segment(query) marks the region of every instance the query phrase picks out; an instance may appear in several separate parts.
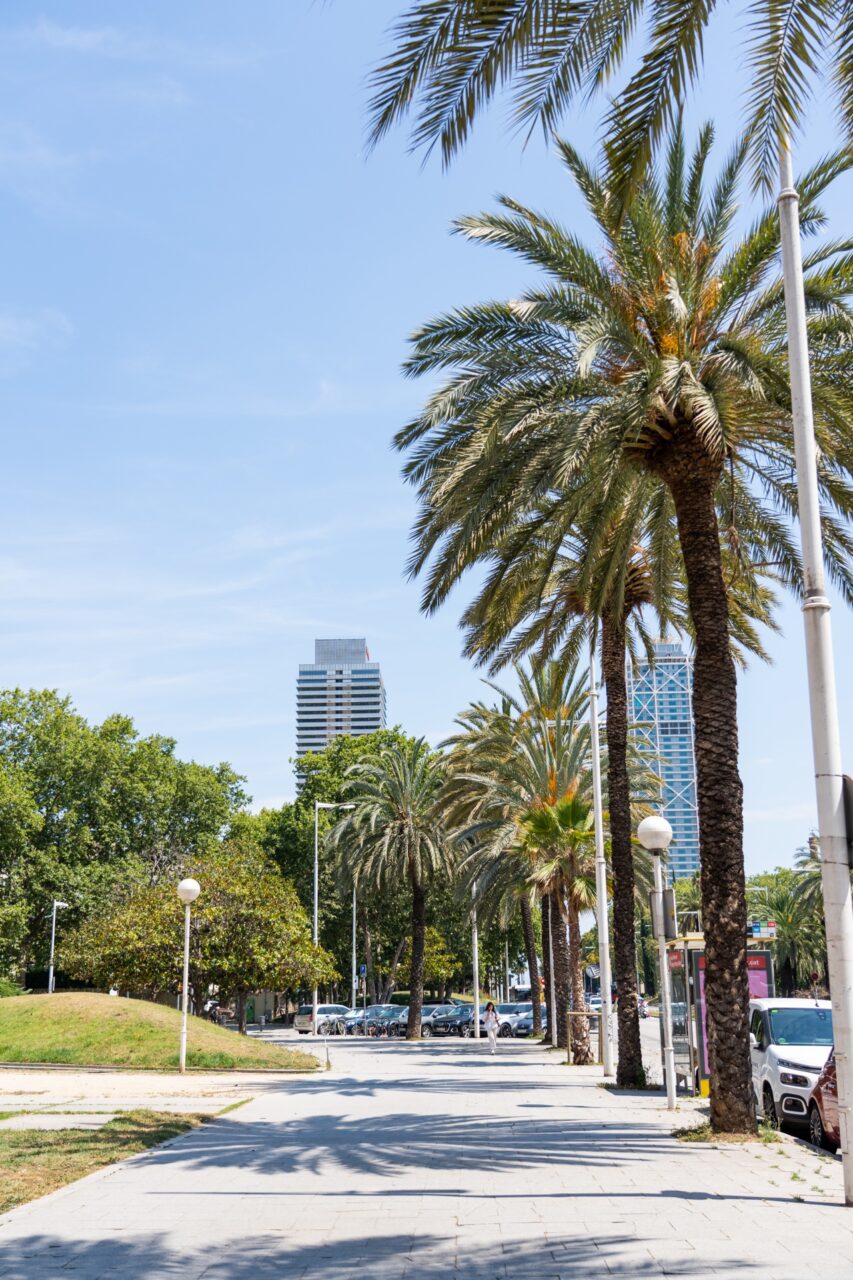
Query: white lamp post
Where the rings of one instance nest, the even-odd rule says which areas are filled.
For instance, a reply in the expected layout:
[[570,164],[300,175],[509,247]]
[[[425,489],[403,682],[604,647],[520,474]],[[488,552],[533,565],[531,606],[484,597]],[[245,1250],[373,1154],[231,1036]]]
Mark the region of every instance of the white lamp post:
[[357,906],[357,892],[354,884],[352,898],[352,946],[351,969],[351,1008],[355,1011],[357,998],[357,967],[356,944]]
[[[474,1004],[472,1028],[473,1037],[479,1039],[480,1035],[479,1002],[480,991],[478,926],[475,900],[471,912],[472,932],[473,977],[474,993]],[[476,883],[473,890],[474,898],[476,897]]]
[[853,923],[846,826],[843,799],[843,776],[829,602],[826,594],[817,467],[817,450],[814,430],[800,235],[798,194],[795,188],[790,145],[780,144],[780,191],[778,197],[787,328],[792,411],[804,583],[804,618],[813,756],[816,782],[822,885],[830,992],[832,999],[838,1095],[838,1107],[845,1200],[853,1205],[853,1154],[851,1147],[850,1109],[853,1102]]
[[666,1083],[667,1109],[674,1110],[676,1106],[676,1086],[674,1056],[672,1040],[671,991],[664,925],[662,856],[666,853],[672,839],[672,828],[666,819],[659,815],[643,818],[638,827],[637,834],[641,844],[654,856],[654,888],[657,905],[656,933],[657,937],[661,992],[661,1015],[663,1019],[664,1039],[664,1066]]
[[[319,940],[319,810],[350,809],[355,809],[355,804],[343,804],[324,802],[315,799],[314,806],[314,874],[313,916],[313,943],[317,948]],[[315,983],[312,996],[312,1034],[317,1035],[318,1015],[318,989]]]
[[179,1068],[181,1073],[185,1073],[186,1065],[187,1031],[189,989],[189,950],[191,905],[200,894],[200,885],[195,879],[185,878],[177,885],[177,894],[185,909],[184,946],[182,992],[182,1009]]
[[55,941],[57,911],[60,909],[66,909],[69,905],[67,902],[54,899],[52,903],[52,918],[48,986],[48,993],[52,994],[54,990],[54,963]]
[[595,849],[596,909],[601,997],[602,1001],[601,1016],[603,1020],[603,1074],[608,1077],[614,1076],[612,1029],[611,978],[607,892],[607,878],[604,843],[602,791],[599,734],[595,644],[591,634],[590,639],[590,723],[594,817]]

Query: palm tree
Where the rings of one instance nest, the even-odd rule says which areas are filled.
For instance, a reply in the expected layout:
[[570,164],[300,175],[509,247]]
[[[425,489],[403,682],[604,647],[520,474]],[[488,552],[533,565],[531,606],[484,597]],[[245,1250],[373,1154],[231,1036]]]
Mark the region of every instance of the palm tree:
[[749,892],[749,905],[751,914],[760,918],[772,919],[776,927],[776,935],[770,946],[779,983],[784,996],[793,996],[796,990],[809,988],[813,974],[824,974],[826,967],[826,949],[821,904],[816,909],[801,890],[799,875],[782,877],[765,886],[751,888]]
[[[651,638],[645,630],[642,613],[645,606],[655,606],[661,633],[671,624],[685,625],[685,611],[678,595],[676,576],[680,565],[674,521],[664,488],[640,477],[631,501],[602,533],[587,521],[581,537],[572,537],[573,505],[558,494],[529,513],[510,511],[507,529],[489,550],[489,574],[478,595],[463,615],[467,654],[497,670],[510,658],[534,651],[536,663],[559,656],[562,663],[573,659],[586,639],[592,613],[601,619],[602,671],[606,688],[607,780],[614,910],[614,974],[620,997],[617,1006],[618,1036],[617,1084],[628,1087],[645,1083],[639,1024],[635,957],[634,858],[631,831],[631,798],[628,767],[628,707],[625,668],[627,650],[638,643],[651,650]],[[644,542],[655,548],[654,563]]]
[[[533,829],[538,815],[580,791],[589,791],[589,732],[584,717],[588,692],[575,666],[550,663],[530,673],[516,667],[520,693],[513,695],[495,686],[501,702],[492,708],[477,703],[456,720],[460,730],[448,740],[447,779],[444,794],[448,821],[467,850],[459,868],[468,888],[485,897],[511,884],[523,903],[533,884],[543,899],[543,958],[548,996],[553,982],[558,1009],[556,1023],[558,1043],[567,1044],[567,1009],[571,986],[570,959],[564,930],[550,924],[568,919],[565,892],[570,877],[553,863],[554,851],[541,848]],[[555,956],[552,975],[546,938],[550,937]],[[541,873],[543,866],[551,865],[550,874]]]
[[[580,922],[581,911],[594,910],[596,899],[593,812],[591,802],[580,793],[577,784],[554,803],[538,804],[521,818],[522,844],[530,853],[533,866],[531,878],[548,892],[552,909],[565,926],[554,934],[564,943],[566,928],[568,933],[568,966],[570,1003],[574,1016],[585,1008]],[[571,1037],[573,1060],[582,1065],[591,1061],[588,1021],[585,1017],[572,1016]],[[569,1006],[564,996],[560,1006],[560,1013]]]
[[438,803],[444,778],[442,760],[422,738],[400,746],[382,748],[375,762],[358,763],[347,769],[344,794],[355,807],[335,825],[329,839],[337,851],[339,865],[347,880],[357,888],[368,886],[379,891],[408,879],[412,897],[411,929],[412,935],[410,997],[406,1039],[420,1039],[423,997],[427,888],[435,875],[453,873],[452,851]]
[[[548,280],[518,301],[462,308],[425,326],[414,336],[409,374],[454,370],[417,419],[397,435],[397,445],[410,453],[404,472],[420,491],[413,573],[430,565],[424,601],[429,609],[484,548],[511,508],[529,510],[540,496],[565,492],[580,521],[585,500],[613,519],[638,472],[665,487],[674,509],[695,644],[694,693],[704,919],[707,936],[709,1047],[712,1067],[711,1120],[719,1131],[745,1131],[754,1125],[748,1046],[741,782],[737,762],[737,691],[731,645],[732,615],[718,515],[720,494],[728,490],[738,555],[748,564],[772,553],[774,574],[785,584],[801,592],[800,562],[789,528],[796,506],[782,283],[776,276],[780,236],[774,210],[769,208],[743,238],[726,251],[746,156],[745,144],[737,148],[709,193],[703,175],[713,132],[707,127],[688,166],[680,130],[674,131],[661,171],[650,174],[620,219],[603,178],[563,142],[560,149],[599,229],[604,252],[598,257],[558,223],[504,197],[501,212],[462,219],[456,226],[465,236],[510,250],[545,270]],[[807,258],[806,289],[827,558],[830,571],[848,599],[853,599],[852,542],[844,523],[853,505],[849,427],[853,390],[845,373],[853,327],[846,300],[853,274],[851,245],[832,241]],[[822,162],[800,180],[804,226],[821,226],[816,197],[852,158],[838,155]]]
[[[679,114],[687,92],[700,76],[704,35],[715,6],[686,0],[665,6],[626,0],[439,0],[415,0],[391,27],[395,51],[373,71],[369,137],[372,145],[414,108],[413,149],[440,146],[445,164],[464,145],[476,116],[500,90],[513,84],[513,122],[520,131],[529,135],[538,125],[549,135],[571,106],[623,74],[633,32],[648,25],[647,49],[610,108],[605,127],[611,160],[622,191],[627,193],[641,178],[659,140]],[[748,133],[759,177],[767,182],[776,153],[797,132],[812,88],[830,79],[835,86],[841,130],[849,143],[853,138],[853,16],[850,9],[820,0],[801,0],[782,9],[769,5],[749,8]]]

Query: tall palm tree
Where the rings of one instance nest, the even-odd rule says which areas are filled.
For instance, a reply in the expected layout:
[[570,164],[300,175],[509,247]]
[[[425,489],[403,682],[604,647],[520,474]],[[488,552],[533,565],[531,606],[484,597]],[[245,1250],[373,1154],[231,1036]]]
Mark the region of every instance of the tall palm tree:
[[[554,803],[538,804],[521,819],[522,845],[530,852],[532,864],[531,879],[548,891],[552,909],[565,926],[557,932],[562,940],[568,932],[568,966],[570,1003],[573,1011],[570,1034],[574,1061],[582,1065],[591,1061],[588,1020],[577,1015],[585,1008],[580,923],[581,912],[594,909],[596,900],[595,876],[594,822],[591,800],[583,795],[576,786],[563,795]],[[569,1001],[563,998],[560,1011],[568,1007]]]
[[[590,786],[588,726],[584,719],[587,691],[575,667],[552,663],[530,673],[518,667],[519,694],[510,694],[496,687],[501,699],[499,706],[476,704],[456,720],[460,730],[448,740],[447,779],[444,794],[448,821],[467,848],[460,869],[464,882],[481,896],[511,879],[522,900],[534,884],[543,898],[543,957],[548,997],[553,983],[556,995],[558,1043],[567,1044],[567,1010],[571,981],[565,930],[555,926],[566,916],[565,897],[566,876],[555,866],[551,875],[537,875],[549,857],[537,842],[530,825],[541,811]],[[549,950],[554,949],[554,973],[549,962]]]
[[653,640],[644,627],[643,608],[655,608],[660,634],[670,625],[685,626],[686,619],[678,581],[680,565],[674,519],[665,489],[639,474],[632,494],[614,520],[597,529],[595,519],[585,521],[580,537],[571,535],[578,515],[562,493],[537,504],[534,512],[507,511],[507,530],[495,539],[488,553],[489,573],[480,591],[463,616],[468,654],[498,670],[507,659],[533,650],[537,663],[561,654],[561,661],[571,660],[587,638],[591,617],[598,616],[601,624],[602,672],[606,689],[607,779],[613,891],[614,975],[620,996],[617,1006],[618,1036],[617,1084],[628,1087],[645,1083],[640,1033],[635,955],[634,856],[631,832],[631,797],[628,766],[628,705],[626,681],[626,653],[639,643],[649,652]]
[[[373,72],[369,138],[373,144],[414,108],[413,148],[440,148],[446,164],[464,143],[478,114],[502,88],[513,86],[513,122],[527,135],[539,125],[549,134],[572,105],[624,74],[626,57],[637,49],[631,34],[645,29],[645,52],[613,102],[606,121],[611,161],[623,193],[639,181],[656,145],[679,114],[687,92],[701,74],[704,33],[716,8],[705,0],[682,0],[664,5],[633,0],[415,0],[392,25],[393,53]],[[795,0],[786,6],[743,4],[748,14],[748,82],[747,129],[759,177],[767,182],[778,147],[785,147],[802,122],[804,107],[814,87],[829,80],[835,88],[840,128],[849,144],[853,137],[853,9],[827,0]]]
[[[529,509],[538,496],[569,491],[574,505],[588,497],[604,514],[617,512],[638,471],[664,486],[673,505],[695,644],[694,695],[704,918],[707,936],[709,1050],[712,1068],[711,1119],[718,1131],[748,1131],[754,1120],[746,1023],[748,1003],[742,825],[742,789],[737,760],[737,691],[731,645],[732,614],[718,516],[719,493],[728,486],[740,554],[746,562],[772,555],[776,577],[800,592],[800,564],[789,526],[796,510],[783,294],[777,271],[779,236],[775,211],[769,208],[743,238],[727,249],[747,148],[738,146],[709,192],[703,177],[712,134],[706,127],[688,167],[681,131],[673,132],[661,170],[650,174],[621,217],[602,177],[563,142],[560,149],[598,227],[603,249],[597,256],[559,223],[504,197],[501,212],[463,219],[456,226],[465,236],[513,251],[546,271],[546,282],[516,301],[463,308],[428,324],[415,335],[407,369],[412,375],[451,369],[451,379],[431,396],[423,413],[397,436],[397,446],[410,454],[404,471],[421,493],[412,572],[429,567],[425,603],[431,607],[436,582],[446,586],[488,541],[510,507]],[[853,506],[849,425],[853,390],[845,374],[853,326],[846,299],[853,279],[853,252],[845,241],[815,248],[805,265],[821,495],[829,570],[848,599],[853,599],[850,535],[845,523]],[[851,160],[846,154],[823,161],[800,180],[804,226],[822,225],[816,197]]]
[[379,891],[408,879],[412,897],[411,925],[412,935],[410,997],[406,1039],[420,1039],[423,998],[427,889],[435,875],[453,873],[452,849],[438,803],[444,778],[442,759],[421,738],[400,746],[383,748],[375,762],[357,763],[347,770],[344,794],[355,807],[335,825],[329,839],[336,850],[341,870],[354,887],[368,886]]

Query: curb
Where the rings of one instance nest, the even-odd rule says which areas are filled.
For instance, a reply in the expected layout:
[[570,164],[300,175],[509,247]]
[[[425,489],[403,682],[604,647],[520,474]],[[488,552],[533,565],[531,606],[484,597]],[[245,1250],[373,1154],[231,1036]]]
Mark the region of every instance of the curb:
[[[179,1071],[170,1069],[133,1066],[53,1063],[13,1062],[0,1062],[0,1070],[39,1071],[48,1071],[91,1074],[116,1073],[162,1075],[179,1075]],[[190,1068],[184,1074],[188,1076],[251,1074],[276,1075],[312,1075],[323,1069],[320,1064],[315,1068],[284,1068],[258,1067],[214,1068]]]

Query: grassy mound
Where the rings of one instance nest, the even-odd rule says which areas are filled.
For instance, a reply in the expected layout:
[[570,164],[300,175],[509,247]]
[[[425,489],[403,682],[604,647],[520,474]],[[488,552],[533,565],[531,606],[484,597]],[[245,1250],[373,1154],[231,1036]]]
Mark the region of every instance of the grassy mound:
[[[0,1061],[7,1062],[129,1067],[168,1070],[179,1067],[180,1014],[176,1009],[144,1001],[83,992],[19,997],[0,1001]],[[187,1068],[267,1069],[314,1069],[319,1065],[313,1056],[251,1039],[192,1016],[188,1020]]]

